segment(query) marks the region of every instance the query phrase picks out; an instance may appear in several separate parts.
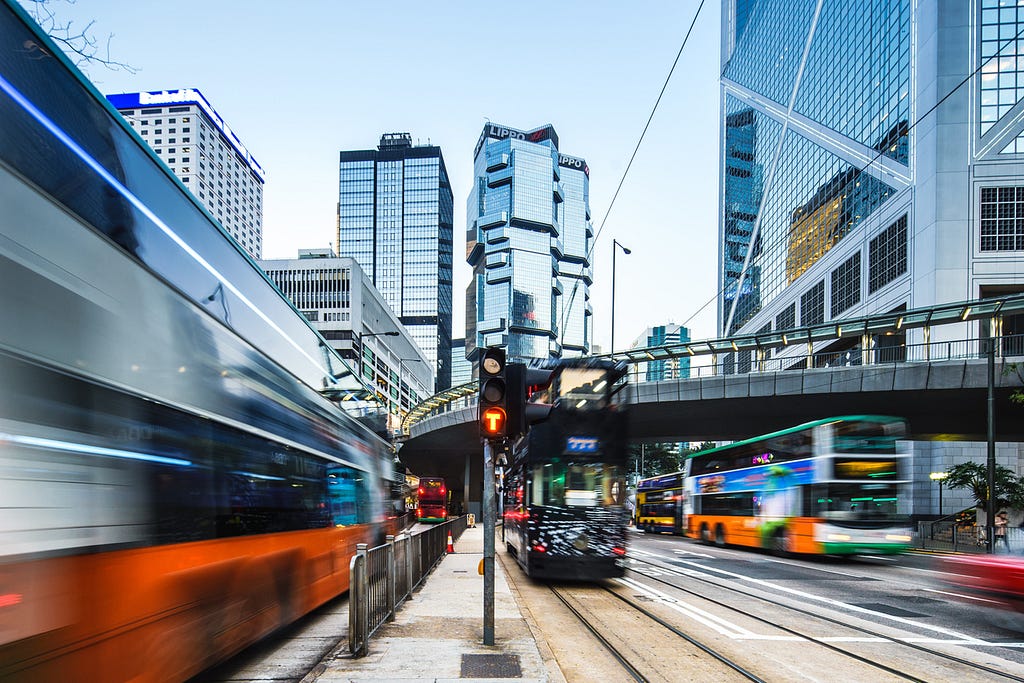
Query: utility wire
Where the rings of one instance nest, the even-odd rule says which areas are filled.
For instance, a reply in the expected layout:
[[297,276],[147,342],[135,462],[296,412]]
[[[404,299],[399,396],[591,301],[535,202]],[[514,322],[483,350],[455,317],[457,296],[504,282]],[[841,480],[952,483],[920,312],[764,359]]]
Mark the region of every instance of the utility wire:
[[[598,241],[635,158],[654,117],[658,107],[695,25],[705,1],[701,0],[690,26],[684,38],[640,136],[597,231],[594,236],[590,249],[587,254],[587,261],[590,262]],[[566,330],[565,325],[566,316],[571,309],[581,279],[576,279],[569,300],[568,305],[564,307],[561,322],[562,333],[560,342],[564,343]]]
[[[1009,39],[987,59],[982,62],[977,68],[970,73],[925,112],[918,117],[916,121],[907,128],[906,136],[909,136],[910,132],[941,105],[978,74],[994,59],[998,58],[1006,48],[1024,36],[1024,27],[1015,36]],[[718,291],[694,313],[682,323],[683,327],[698,315],[728,289],[728,285]],[[883,155],[883,150],[879,150],[874,157],[858,170],[858,175],[864,172],[878,161]],[[728,334],[727,330],[722,330],[722,334]]]

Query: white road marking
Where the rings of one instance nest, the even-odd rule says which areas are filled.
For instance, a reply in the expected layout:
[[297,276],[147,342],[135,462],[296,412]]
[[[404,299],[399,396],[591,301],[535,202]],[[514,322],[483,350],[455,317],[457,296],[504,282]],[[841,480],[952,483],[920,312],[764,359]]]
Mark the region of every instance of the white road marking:
[[1002,602],[979,597],[970,595],[934,589],[922,588],[923,591],[935,593],[970,600],[995,604],[1003,604]]
[[754,638],[756,634],[724,619],[696,607],[680,601],[662,592],[628,578],[617,579],[617,581],[630,588],[638,591],[676,611],[698,622],[715,630],[720,634],[734,639],[741,638]]
[[[948,638],[934,638],[910,636],[902,637],[881,638],[864,642],[884,642],[893,640],[907,642],[941,644],[973,645],[997,647],[1022,647],[1016,643],[996,643],[982,640],[963,633],[883,613],[840,601],[811,594],[764,580],[754,578],[722,569],[707,566],[679,558],[669,558],[649,551],[635,550],[637,554],[650,556],[665,561],[681,562],[692,568],[687,571],[672,567],[659,568],[664,572],[682,576],[715,573],[725,577],[748,582],[770,589],[824,604],[841,611],[848,611],[870,616],[876,619],[884,618],[902,625],[932,631]],[[755,634],[727,621],[713,617],[733,629],[736,633],[719,632],[732,638],[767,639],[772,637]],[[655,590],[626,579],[619,579],[640,590]],[[828,642],[831,638],[823,637],[813,639]],[[942,591],[923,589],[932,592],[942,593]]]
[[778,592],[787,593],[804,599],[821,603],[841,611],[854,612],[870,616],[876,620],[882,618],[895,622],[902,625],[932,631],[956,639],[965,644],[981,644],[986,642],[968,635],[940,627],[918,622],[912,620],[857,606],[853,604],[819,596],[765,580],[757,579],[723,569],[704,566],[687,560],[677,560],[694,568],[699,573],[716,573],[722,576],[758,585]]

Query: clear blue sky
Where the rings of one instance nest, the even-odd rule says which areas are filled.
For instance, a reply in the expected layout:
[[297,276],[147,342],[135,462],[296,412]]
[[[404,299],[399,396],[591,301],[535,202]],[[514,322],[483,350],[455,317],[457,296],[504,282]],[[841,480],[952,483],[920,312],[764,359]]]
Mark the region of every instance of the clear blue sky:
[[[169,5],[115,0],[50,1],[56,16],[82,28],[93,20],[92,33],[110,44],[111,57],[139,69],[135,75],[92,65],[86,70],[103,94],[193,87],[201,90],[267,172],[264,199],[264,258],[293,257],[299,248],[324,247],[334,242],[339,150],[374,149],[383,132],[409,132],[415,141],[441,146],[455,194],[454,331],[464,334],[465,292],[471,273],[465,262],[465,204],[472,182],[472,151],[486,120],[525,130],[553,123],[564,153],[586,158],[591,170],[591,214],[597,231],[700,1],[622,2],[348,2],[329,0],[302,2],[179,0]],[[707,1],[594,250],[595,343],[607,350],[610,338],[612,239],[617,239],[633,251],[617,257],[615,338],[622,349],[649,325],[685,321],[716,294],[720,1]],[[696,339],[715,335],[713,303],[688,324]]]

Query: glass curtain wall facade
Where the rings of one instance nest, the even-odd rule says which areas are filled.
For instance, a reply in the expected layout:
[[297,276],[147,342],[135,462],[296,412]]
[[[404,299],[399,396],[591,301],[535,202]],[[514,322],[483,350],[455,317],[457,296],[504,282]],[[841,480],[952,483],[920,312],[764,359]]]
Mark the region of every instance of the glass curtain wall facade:
[[377,150],[345,151],[340,153],[338,232],[339,255],[355,258],[435,368],[438,390],[449,388],[451,378],[453,231],[453,197],[441,150],[435,146],[413,145],[410,134],[383,134]]
[[467,202],[467,260],[473,269],[473,279],[467,291],[466,357],[474,360],[478,347],[503,346],[511,359],[570,357],[588,355],[593,340],[589,288],[592,281],[590,250],[593,237],[589,205],[589,168],[583,159],[559,153],[557,133],[550,124],[527,132],[495,124],[486,124],[474,152],[474,185]]
[[[1008,0],[868,0],[852,3],[824,0],[797,0],[785,4],[763,0],[723,0],[722,49],[721,195],[719,229],[719,332],[723,335],[776,329],[977,298],[985,291],[1024,291],[1024,177],[1024,41],[1016,40],[1024,29],[1024,7]],[[949,326],[936,333],[959,339],[969,332]]]
[[762,0],[728,0],[724,1],[722,93],[723,97],[719,329],[722,334],[761,330],[778,315],[787,320],[786,308],[822,282],[835,287],[830,293],[830,317],[849,316],[862,301],[859,273],[847,262],[840,278],[831,271],[866,245],[866,240],[887,227],[893,202],[908,204],[910,179],[909,126],[912,114],[911,0],[869,0],[863,3],[805,0],[784,4]]
[[[1015,0],[790,0],[723,0],[721,59],[721,182],[719,226],[719,332],[723,335],[777,331],[857,317],[1024,291],[1024,40],[1024,6]],[[814,344],[814,351],[852,351],[824,364],[857,364],[865,356],[859,345],[870,341],[878,360],[902,357],[904,346],[925,341],[923,329],[899,335]],[[931,342],[1019,332],[1020,321],[1006,317],[991,328],[968,322],[932,329]],[[955,452],[915,443],[915,478],[929,491],[928,473],[961,461],[966,445]],[[804,367],[806,350],[789,347],[766,350],[786,368]],[[749,354],[725,356],[726,373],[752,370]],[[935,503],[920,499],[914,508],[934,514]]]

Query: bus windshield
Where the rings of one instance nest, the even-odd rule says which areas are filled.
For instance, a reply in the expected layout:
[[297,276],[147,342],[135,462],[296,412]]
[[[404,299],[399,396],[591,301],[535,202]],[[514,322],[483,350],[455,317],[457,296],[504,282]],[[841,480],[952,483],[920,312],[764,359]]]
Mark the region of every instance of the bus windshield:
[[834,424],[833,441],[833,451],[839,453],[866,453],[895,454],[897,450],[897,441],[905,438],[905,428],[902,422],[851,421]]
[[625,478],[622,466],[601,463],[569,461],[534,465],[533,473],[531,504],[536,505],[590,507],[602,506],[622,506],[625,498]]
[[811,496],[812,513],[827,520],[840,523],[843,521],[901,519],[897,509],[898,499],[898,486],[890,483],[867,484],[847,483],[831,483],[812,486]]

